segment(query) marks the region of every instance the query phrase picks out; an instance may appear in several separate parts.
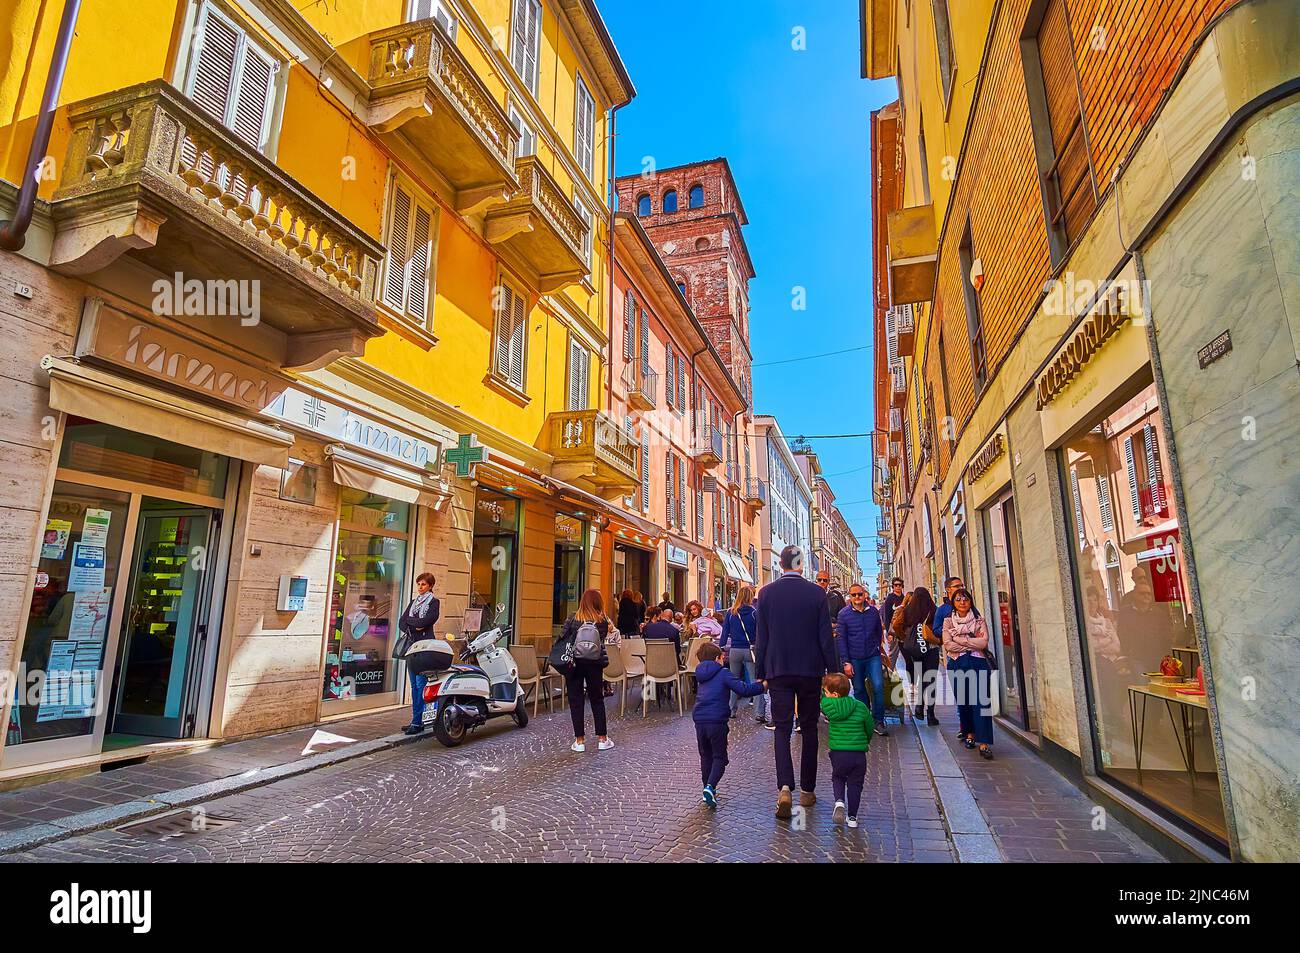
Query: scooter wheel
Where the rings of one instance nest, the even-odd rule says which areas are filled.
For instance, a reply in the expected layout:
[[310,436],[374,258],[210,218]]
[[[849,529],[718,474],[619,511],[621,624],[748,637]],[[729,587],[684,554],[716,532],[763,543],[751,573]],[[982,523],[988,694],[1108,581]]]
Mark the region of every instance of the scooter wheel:
[[466,738],[467,730],[462,718],[454,705],[448,704],[441,708],[432,726],[433,734],[444,747],[456,747]]

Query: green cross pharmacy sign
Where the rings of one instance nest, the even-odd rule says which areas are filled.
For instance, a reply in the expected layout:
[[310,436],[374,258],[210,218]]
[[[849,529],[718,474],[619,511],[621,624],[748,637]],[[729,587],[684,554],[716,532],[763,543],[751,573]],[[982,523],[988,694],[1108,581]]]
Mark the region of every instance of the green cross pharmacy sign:
[[486,456],[485,449],[478,445],[476,434],[459,434],[457,441],[457,446],[444,450],[444,462],[454,465],[456,476],[461,477],[471,477],[477,464],[484,461]]

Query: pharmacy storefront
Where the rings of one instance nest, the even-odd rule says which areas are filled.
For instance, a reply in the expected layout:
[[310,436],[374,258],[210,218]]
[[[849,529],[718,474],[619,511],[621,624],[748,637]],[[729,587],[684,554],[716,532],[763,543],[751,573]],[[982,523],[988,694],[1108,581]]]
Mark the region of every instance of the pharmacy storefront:
[[[41,513],[2,759],[4,769],[90,757],[150,740],[177,739],[204,733],[211,704],[238,486],[243,464],[285,466],[294,436],[256,417],[257,406],[284,386],[275,372],[248,366],[89,298],[73,356],[46,356],[41,365],[49,379],[48,420],[57,422],[55,463]],[[182,350],[206,369],[202,378],[181,378],[169,356]]]

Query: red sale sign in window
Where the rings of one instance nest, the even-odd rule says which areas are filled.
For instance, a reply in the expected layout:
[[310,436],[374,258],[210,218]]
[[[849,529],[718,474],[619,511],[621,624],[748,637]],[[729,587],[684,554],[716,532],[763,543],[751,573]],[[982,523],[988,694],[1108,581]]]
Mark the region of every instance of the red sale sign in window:
[[1150,570],[1155,602],[1183,602],[1182,583],[1179,562],[1180,543],[1178,530],[1174,529],[1147,537],[1147,549],[1143,555]]

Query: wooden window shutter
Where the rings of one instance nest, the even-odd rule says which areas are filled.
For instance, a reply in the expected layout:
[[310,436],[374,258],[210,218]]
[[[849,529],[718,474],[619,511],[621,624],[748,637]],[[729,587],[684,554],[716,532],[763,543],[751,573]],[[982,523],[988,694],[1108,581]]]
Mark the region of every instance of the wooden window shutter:
[[243,34],[205,2],[201,8],[195,34],[194,61],[191,71],[188,94],[193,101],[224,123],[229,105],[233,97],[238,49]]
[[623,358],[630,362],[634,356],[636,302],[633,294],[630,290],[625,293],[623,340]]
[[580,75],[576,77],[575,100],[575,130],[574,153],[580,167],[589,177],[594,172],[594,99]]
[[1130,492],[1131,509],[1135,524],[1141,524],[1142,512],[1132,436],[1128,436],[1123,440],[1124,453]]
[[277,68],[276,62],[245,38],[243,45],[243,54],[237,94],[229,125],[236,134],[260,151],[264,150],[269,130],[273,100],[273,90],[272,86]]
[[1086,537],[1084,526],[1078,476],[1077,470],[1071,467],[1070,474],[1070,481],[1074,512],[1076,530],[1081,552],[1086,546]]
[[641,492],[640,507],[643,513],[649,511],[650,473],[649,450],[648,435],[643,435],[641,441]]
[[588,361],[589,353],[579,342],[571,339],[569,359],[568,406],[569,411],[579,411],[587,409],[588,397],[589,371]]
[[1166,507],[1159,448],[1155,428],[1149,423],[1144,425],[1144,438],[1147,466],[1148,485],[1150,490],[1154,509],[1160,515],[1166,515]]
[[650,370],[649,351],[649,314],[643,308],[640,313],[640,349],[641,371],[642,377],[648,376]]
[[673,527],[675,519],[675,462],[672,454],[669,450],[665,455],[665,526]]
[[431,251],[431,237],[432,215],[428,209],[420,205],[416,205],[414,211],[411,252],[408,264],[408,278],[407,313],[421,324],[428,323],[429,278]]
[[528,78],[526,71],[528,36],[528,27],[530,0],[514,0],[512,20],[512,41],[511,62],[517,74],[528,84]]
[[497,376],[504,379],[508,377],[510,328],[513,305],[513,293],[509,286],[501,284],[497,295],[498,305],[496,316],[496,330],[494,336],[494,371]]
[[384,303],[395,310],[403,311],[406,301],[408,271],[407,267],[411,248],[411,233],[410,224],[412,201],[410,194],[394,180],[391,203],[388,248],[384,293]]
[[1108,477],[1099,474],[1096,478],[1096,485],[1099,501],[1101,529],[1106,532],[1113,532],[1115,528],[1113,510],[1110,497],[1110,483]]
[[525,339],[527,324],[524,299],[519,294],[511,292],[511,321],[509,345],[509,383],[523,391],[525,379]]
[[678,355],[678,365],[677,369],[678,375],[677,385],[678,389],[678,409],[684,413],[686,409],[687,396],[685,355]]
[[705,519],[704,506],[704,494],[703,490],[697,487],[695,494],[695,533],[697,541],[702,541],[704,534],[704,523]]
[[1067,245],[1072,244],[1095,207],[1076,79],[1074,49],[1067,19],[1064,0],[1049,0],[1038,33],[1037,42],[1054,157],[1051,175],[1057,194],[1054,200],[1052,227],[1063,229]]

